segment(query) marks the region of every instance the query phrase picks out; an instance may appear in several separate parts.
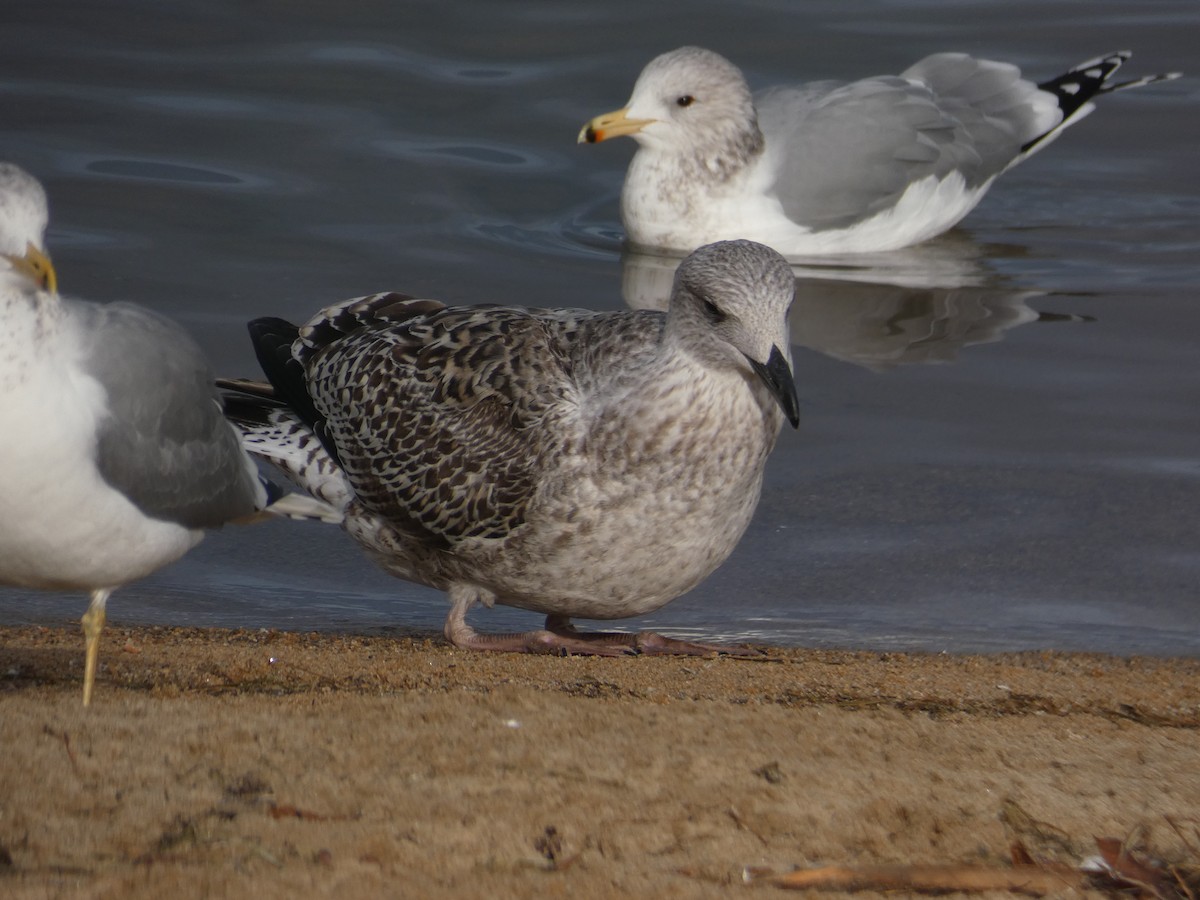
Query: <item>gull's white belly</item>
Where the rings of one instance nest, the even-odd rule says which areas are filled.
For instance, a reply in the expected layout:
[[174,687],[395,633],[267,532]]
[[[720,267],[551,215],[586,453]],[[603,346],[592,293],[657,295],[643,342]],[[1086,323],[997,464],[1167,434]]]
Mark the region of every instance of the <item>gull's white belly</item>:
[[621,209],[629,241],[636,246],[646,248],[667,248],[682,253],[718,240],[748,239],[763,243],[792,259],[845,253],[884,252],[920,243],[952,227],[977,205],[992,181],[968,188],[962,176],[955,172],[940,180],[932,176],[912,183],[895,205],[849,227],[814,231],[789,219],[778,201],[755,182],[732,186],[721,194],[695,199],[687,210],[681,211],[665,201],[658,191],[627,185]]
[[104,392],[93,379],[43,355],[18,362],[21,352],[8,355],[6,366],[20,366],[18,378],[7,379],[7,390],[0,394],[0,419],[6,429],[0,444],[0,582],[34,587],[83,589],[118,586],[146,575],[183,555],[202,538],[202,532],[148,517],[103,479],[94,464],[96,428],[104,411]]

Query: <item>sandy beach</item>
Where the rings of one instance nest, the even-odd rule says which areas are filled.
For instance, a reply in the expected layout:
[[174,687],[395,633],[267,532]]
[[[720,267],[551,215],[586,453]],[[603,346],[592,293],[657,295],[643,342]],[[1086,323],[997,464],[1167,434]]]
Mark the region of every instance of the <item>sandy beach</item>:
[[[95,702],[85,711],[80,701],[83,640],[76,628],[0,628],[0,893],[13,897],[322,896],[723,896],[742,888],[746,871],[818,865],[1006,863],[1014,836],[1039,853],[1079,859],[1093,851],[1093,837],[1138,835],[1165,855],[1185,853],[1200,804],[1200,661],[1043,653],[988,656],[911,655],[773,649],[770,661],[660,658],[592,659],[462,653],[434,639],[160,628],[113,627],[105,632]],[[1044,825],[1022,827],[1013,810]]]

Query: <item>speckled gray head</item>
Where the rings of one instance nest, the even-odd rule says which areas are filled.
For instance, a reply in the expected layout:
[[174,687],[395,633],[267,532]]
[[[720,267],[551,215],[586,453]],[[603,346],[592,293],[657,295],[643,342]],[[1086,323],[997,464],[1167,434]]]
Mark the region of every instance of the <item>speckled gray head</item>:
[[48,205],[45,192],[38,180],[14,163],[0,163],[0,260],[7,262],[9,270],[35,282],[38,286],[52,291],[56,290],[56,276],[44,248],[44,237],[48,222]]
[[744,365],[743,358],[766,385],[794,427],[799,423],[798,401],[791,366],[788,319],[794,296],[794,274],[783,256],[768,247],[748,240],[715,242],[699,248],[686,257],[676,271],[670,304],[668,332],[688,345],[690,350],[715,365]]
[[0,253],[18,255],[24,252],[27,244],[32,243],[38,248],[44,250],[44,236],[48,221],[48,205],[45,192],[40,183],[30,174],[15,164],[0,162]]
[[740,70],[722,56],[703,48],[688,46],[665,53],[652,60],[638,77],[626,107],[592,120],[580,134],[580,141],[594,142],[624,135],[632,136],[640,145],[671,147],[676,152],[696,156],[692,163],[719,177],[761,151],[764,142],[758,126],[752,95]]

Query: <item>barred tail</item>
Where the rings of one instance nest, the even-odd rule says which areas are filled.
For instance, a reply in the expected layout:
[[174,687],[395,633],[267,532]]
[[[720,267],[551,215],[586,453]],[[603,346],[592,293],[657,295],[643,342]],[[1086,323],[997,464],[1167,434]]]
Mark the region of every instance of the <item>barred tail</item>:
[[255,382],[223,379],[218,381],[225,416],[240,433],[243,447],[251,456],[269,463],[284,473],[310,496],[286,494],[272,502],[266,511],[275,515],[340,523],[354,493],[339,463],[327,450],[313,429],[293,410],[278,399],[271,385]]

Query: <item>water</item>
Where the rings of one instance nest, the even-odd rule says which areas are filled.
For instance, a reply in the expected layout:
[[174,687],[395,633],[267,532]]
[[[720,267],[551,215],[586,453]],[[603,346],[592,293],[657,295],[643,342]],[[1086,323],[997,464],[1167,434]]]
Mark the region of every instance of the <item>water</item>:
[[[198,337],[222,374],[256,374],[243,322],[267,313],[301,320],[331,300],[391,288],[463,303],[490,301],[612,309],[654,302],[669,274],[658,260],[622,257],[616,198],[632,143],[578,147],[573,140],[583,120],[624,103],[639,68],[657,53],[688,42],[713,47],[744,67],[753,84],[897,72],[928,52],[959,50],[1011,60],[1041,78],[1103,51],[1132,47],[1134,73],[1198,68],[1193,47],[1200,11],[1193,2],[868,2],[523,3],[127,2],[93,4],[47,0],[6,8],[0,38],[0,157],[23,164],[46,182],[52,200],[51,246],[65,290],[99,301],[134,300],[175,316]],[[1049,648],[1172,654],[1200,653],[1200,307],[1200,181],[1195,174],[1200,98],[1193,78],[1117,96],[1041,155],[1006,176],[959,230],[911,252],[805,272],[794,327],[803,430],[781,436],[757,519],[730,561],[699,589],[632,627],[805,645],[941,650]],[[275,522],[215,533],[182,562],[116,594],[112,622],[435,632],[447,610],[441,594],[384,576],[336,528]],[[0,622],[77,620],[84,598],[0,590]],[[500,608],[473,618],[482,629],[531,628],[535,616]]]

